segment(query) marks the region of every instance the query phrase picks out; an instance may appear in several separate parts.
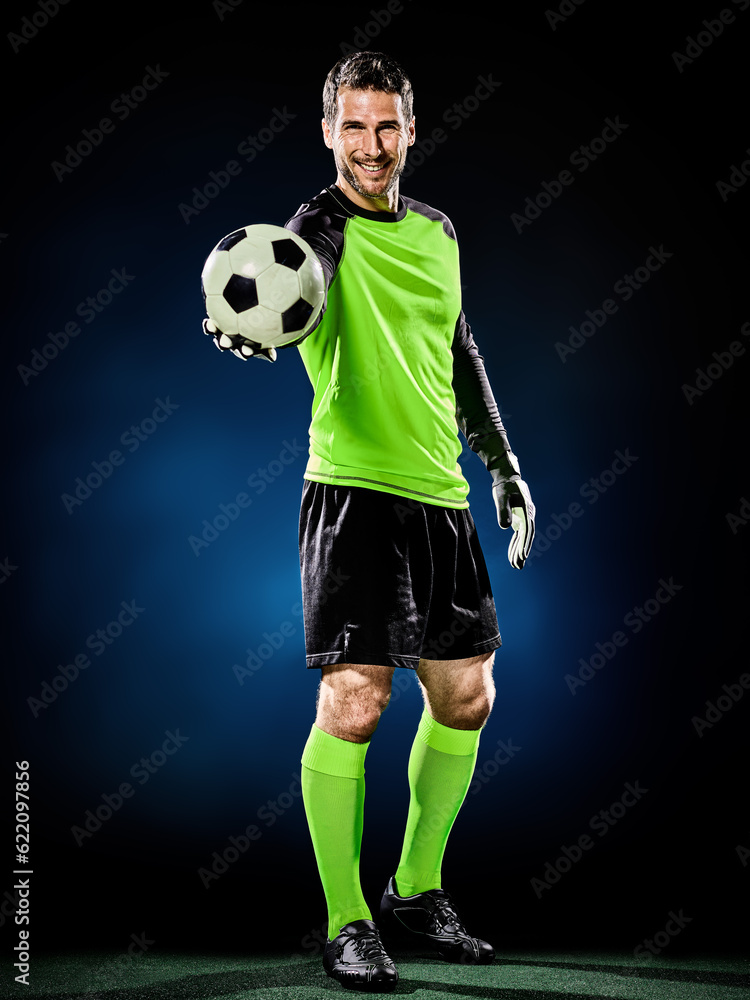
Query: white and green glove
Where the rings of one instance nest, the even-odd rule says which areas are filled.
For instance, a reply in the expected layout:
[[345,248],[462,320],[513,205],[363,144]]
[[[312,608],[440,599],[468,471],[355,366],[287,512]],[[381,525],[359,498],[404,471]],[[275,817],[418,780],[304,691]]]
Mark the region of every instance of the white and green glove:
[[508,559],[513,568],[523,569],[525,562],[529,555],[533,541],[535,530],[535,506],[531,498],[527,484],[516,473],[509,478],[498,479],[493,486],[493,497],[496,505],[499,525],[504,529],[512,527],[513,533],[508,550]]
[[259,344],[238,335],[234,336],[226,334],[219,330],[213,320],[207,318],[203,320],[203,332],[207,335],[212,337],[217,348],[222,351],[229,351],[243,360],[247,360],[252,357],[262,358],[270,362],[274,362],[278,356],[274,347],[264,348]]

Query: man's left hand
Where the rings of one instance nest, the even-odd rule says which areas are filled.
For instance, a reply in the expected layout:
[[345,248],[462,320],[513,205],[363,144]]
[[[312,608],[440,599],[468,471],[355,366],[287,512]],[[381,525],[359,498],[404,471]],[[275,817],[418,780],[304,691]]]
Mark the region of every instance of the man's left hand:
[[512,527],[514,533],[509,545],[508,556],[511,565],[515,568],[522,569],[530,552],[535,532],[535,508],[527,484],[519,478],[515,478],[496,484],[492,489],[498,515],[498,523],[502,529]]

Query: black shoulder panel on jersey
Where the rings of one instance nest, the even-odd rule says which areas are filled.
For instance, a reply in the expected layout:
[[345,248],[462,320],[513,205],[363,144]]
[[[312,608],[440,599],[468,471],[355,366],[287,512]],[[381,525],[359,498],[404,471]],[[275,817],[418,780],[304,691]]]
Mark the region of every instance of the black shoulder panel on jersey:
[[[323,306],[315,322],[307,332],[302,340],[316,329],[326,312],[328,289],[334,278],[343,255],[345,230],[347,221],[352,216],[332,195],[329,189],[325,189],[308,203],[302,204],[293,217],[286,222],[284,227],[295,233],[305,240],[318,257],[324,273],[326,292]],[[296,346],[302,341],[299,340],[288,346]]]
[[344,234],[346,223],[351,216],[339,202],[333,197],[327,188],[309,202],[302,204],[293,217],[286,222],[284,227],[294,232],[307,242],[317,255],[324,270],[327,289],[332,281],[342,257],[344,244]]
[[403,197],[403,201],[407,208],[433,221],[441,221],[446,235],[455,241],[456,237],[455,231],[450,220],[445,214],[434,208],[426,204],[407,197]]

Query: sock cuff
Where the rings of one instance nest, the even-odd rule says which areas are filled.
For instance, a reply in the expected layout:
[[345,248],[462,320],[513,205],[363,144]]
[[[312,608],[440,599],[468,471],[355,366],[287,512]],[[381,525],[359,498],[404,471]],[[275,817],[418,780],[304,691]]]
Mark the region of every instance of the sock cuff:
[[364,775],[364,759],[370,743],[358,744],[343,740],[328,734],[314,724],[312,728],[303,752],[301,763],[308,769],[332,775],[357,779]]
[[420,721],[417,735],[426,745],[441,752],[461,756],[470,756],[476,752],[482,730],[457,730],[444,726],[431,717],[425,708]]

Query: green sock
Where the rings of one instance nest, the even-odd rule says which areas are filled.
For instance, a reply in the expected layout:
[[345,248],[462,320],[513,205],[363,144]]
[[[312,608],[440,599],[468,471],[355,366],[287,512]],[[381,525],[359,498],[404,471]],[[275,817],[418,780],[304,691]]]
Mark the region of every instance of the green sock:
[[407,896],[441,887],[441,867],[448,836],[468,790],[474,770],[481,730],[470,731],[450,729],[434,720],[424,709],[410,755],[408,773],[411,796],[403,848],[395,877],[398,895]]
[[356,744],[334,737],[314,725],[303,752],[301,777],[303,800],[319,872],[327,903],[329,924],[328,936],[331,940],[338,935],[342,926],[354,920],[372,918],[363,896],[360,883],[359,868],[365,793],[364,760],[369,744]]

